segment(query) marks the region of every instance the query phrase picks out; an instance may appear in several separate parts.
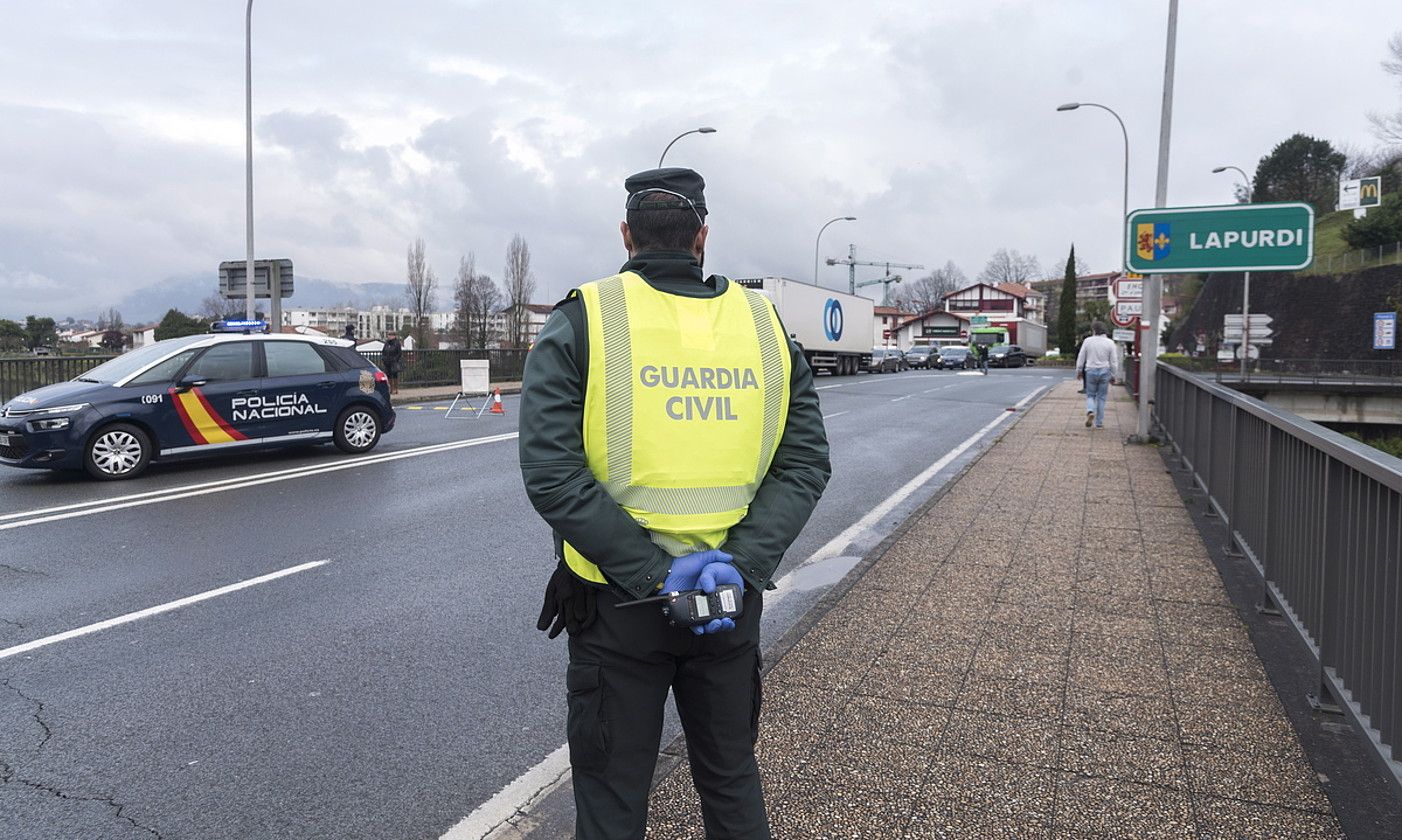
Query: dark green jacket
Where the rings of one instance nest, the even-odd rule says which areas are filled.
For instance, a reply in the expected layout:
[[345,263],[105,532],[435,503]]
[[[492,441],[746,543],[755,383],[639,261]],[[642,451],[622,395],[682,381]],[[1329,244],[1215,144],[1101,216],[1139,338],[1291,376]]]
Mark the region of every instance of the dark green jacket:
[[[584,398],[588,367],[587,323],[581,301],[573,293],[557,305],[527,357],[522,393],[519,450],[525,489],[535,509],[554,530],[557,555],[563,538],[598,566],[610,581],[635,598],[650,594],[666,577],[672,560],[599,484],[586,464],[583,441]],[[787,422],[768,474],[757,491],[746,517],[731,529],[723,550],[730,554],[750,587],[772,588],[772,577],[783,555],[808,520],[825,487],[831,471],[826,435],[810,368],[798,347],[789,341],[792,369]],[[635,271],[660,292],[705,299],[721,294],[729,281],[722,277],[703,277],[701,266],[689,253],[651,252],[635,255],[620,271]]]

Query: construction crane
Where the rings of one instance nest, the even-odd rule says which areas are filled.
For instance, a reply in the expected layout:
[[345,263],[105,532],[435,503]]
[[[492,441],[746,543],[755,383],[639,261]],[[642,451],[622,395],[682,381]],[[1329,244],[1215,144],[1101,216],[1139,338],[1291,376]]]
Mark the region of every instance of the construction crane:
[[[836,265],[840,264],[849,266],[849,292],[855,294],[858,288],[879,283],[883,284],[882,305],[889,305],[889,288],[891,283],[898,283],[902,281],[901,276],[891,274],[891,268],[912,269],[923,269],[924,265],[914,264],[904,264],[886,261],[877,262],[873,261],[858,261],[855,256],[855,244],[850,244],[849,249],[849,258],[840,260],[831,258],[826,259],[826,265]],[[855,277],[857,265],[884,267],[885,273],[884,277],[858,282]]]

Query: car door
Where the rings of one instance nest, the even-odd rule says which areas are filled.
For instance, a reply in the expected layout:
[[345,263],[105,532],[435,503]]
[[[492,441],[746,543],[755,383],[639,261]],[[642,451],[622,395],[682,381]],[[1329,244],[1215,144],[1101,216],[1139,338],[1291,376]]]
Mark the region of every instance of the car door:
[[179,353],[150,367],[128,380],[121,388],[122,399],[108,407],[108,414],[119,419],[132,418],[144,422],[155,434],[155,442],[162,453],[174,449],[193,446],[194,442],[181,420],[177,405],[175,383],[182,371],[201,351],[196,348]]
[[264,435],[266,425],[258,404],[259,382],[255,374],[254,341],[235,341],[216,344],[204,350],[191,364],[171,391],[178,417],[194,448],[233,448],[257,443]]
[[338,406],[338,388],[345,376],[334,368],[311,343],[304,341],[268,339],[260,341],[264,362],[264,377],[260,387],[262,407],[268,425],[264,434],[271,440],[286,438],[329,439]]

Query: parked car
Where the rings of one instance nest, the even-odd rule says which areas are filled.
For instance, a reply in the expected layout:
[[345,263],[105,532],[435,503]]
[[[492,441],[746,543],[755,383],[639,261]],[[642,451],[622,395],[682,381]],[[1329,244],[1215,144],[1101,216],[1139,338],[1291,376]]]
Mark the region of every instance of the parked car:
[[932,362],[937,369],[966,369],[972,366],[969,347],[952,345],[941,348],[937,357]]
[[928,345],[916,346],[905,352],[905,358],[910,368],[927,369],[931,368],[932,356],[936,355],[934,352],[934,348]]
[[911,369],[911,365],[906,357],[905,352],[897,348],[889,348],[889,352],[895,355],[897,362],[897,371],[905,371]]
[[867,370],[872,373],[898,372],[900,363],[895,353],[887,348],[877,347],[872,350],[871,358]]
[[1027,357],[1023,349],[1018,345],[995,345],[989,348],[989,363],[991,367],[1024,367],[1028,362]]

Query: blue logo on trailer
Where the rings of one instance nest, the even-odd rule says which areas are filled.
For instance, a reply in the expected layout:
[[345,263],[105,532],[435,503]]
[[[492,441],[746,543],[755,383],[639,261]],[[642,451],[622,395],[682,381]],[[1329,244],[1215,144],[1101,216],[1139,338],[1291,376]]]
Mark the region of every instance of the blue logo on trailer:
[[829,298],[826,302],[824,312],[824,331],[828,340],[835,341],[840,340],[843,330],[843,312],[839,300]]

